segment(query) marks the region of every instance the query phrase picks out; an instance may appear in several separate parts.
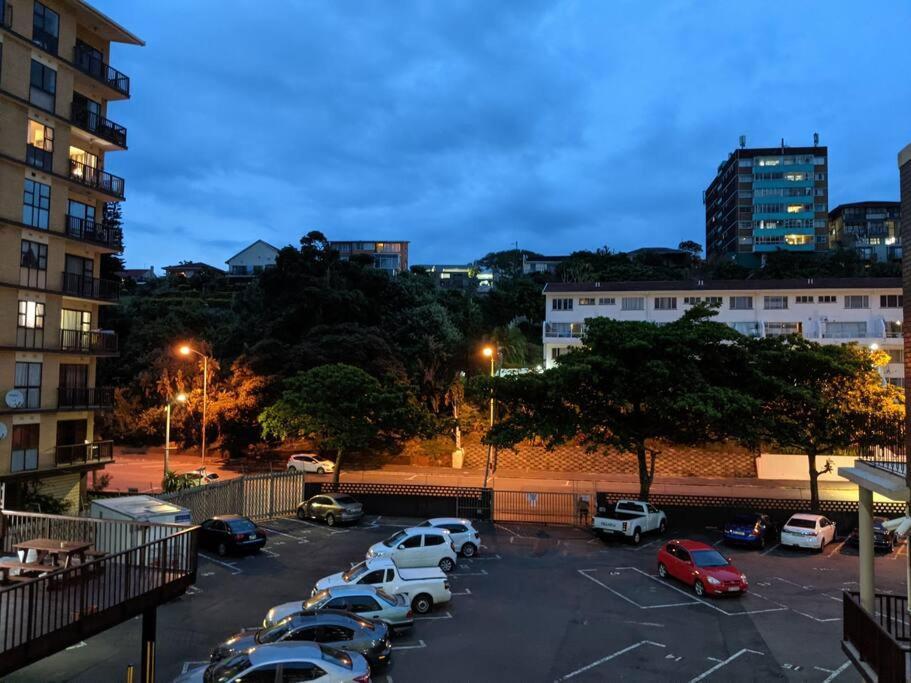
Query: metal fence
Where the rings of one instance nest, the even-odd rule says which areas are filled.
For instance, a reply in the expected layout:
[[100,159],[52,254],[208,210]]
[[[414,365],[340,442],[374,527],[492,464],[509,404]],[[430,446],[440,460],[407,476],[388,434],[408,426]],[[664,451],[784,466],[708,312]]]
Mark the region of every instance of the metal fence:
[[576,523],[579,518],[579,494],[564,492],[541,492],[503,491],[495,490],[493,494],[493,521],[502,521],[571,525]]

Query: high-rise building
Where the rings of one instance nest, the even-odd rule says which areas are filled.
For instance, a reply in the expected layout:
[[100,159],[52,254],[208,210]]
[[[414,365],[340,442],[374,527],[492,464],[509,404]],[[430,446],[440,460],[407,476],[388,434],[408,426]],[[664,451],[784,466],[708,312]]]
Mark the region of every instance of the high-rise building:
[[780,250],[811,253],[828,250],[828,189],[827,148],[823,146],[797,147],[782,146],[770,148],[747,148],[742,137],[742,146],[730,153],[729,157],[719,165],[717,174],[704,193],[706,217],[706,256],[710,259],[730,258],[748,266],[760,265],[764,254]]
[[0,474],[8,506],[20,504],[24,496],[43,494],[67,501],[75,513],[89,472],[112,460],[112,444],[95,431],[95,410],[112,405],[113,390],[96,385],[96,359],[118,353],[117,336],[100,328],[99,317],[102,307],[117,303],[118,284],[99,278],[102,254],[120,252],[120,235],[104,219],[106,204],[124,200],[124,179],[107,171],[107,153],[127,149],[127,130],[109,118],[108,103],[130,98],[130,79],[109,65],[111,42],[143,45],[140,39],[82,0],[0,0]]
[[829,213],[829,223],[830,248],[854,249],[862,260],[874,262],[901,261],[902,256],[900,220],[900,201],[867,201],[839,205]]

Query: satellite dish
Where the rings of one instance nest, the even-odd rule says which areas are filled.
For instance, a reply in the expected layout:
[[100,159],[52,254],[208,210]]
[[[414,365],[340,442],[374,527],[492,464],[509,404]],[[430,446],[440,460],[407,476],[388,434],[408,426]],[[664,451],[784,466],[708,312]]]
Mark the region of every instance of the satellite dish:
[[21,390],[15,389],[10,389],[5,396],[5,402],[9,408],[21,408],[25,402],[25,395]]
[[7,427],[5,423],[0,422],[0,440],[2,440],[6,437],[8,432]]

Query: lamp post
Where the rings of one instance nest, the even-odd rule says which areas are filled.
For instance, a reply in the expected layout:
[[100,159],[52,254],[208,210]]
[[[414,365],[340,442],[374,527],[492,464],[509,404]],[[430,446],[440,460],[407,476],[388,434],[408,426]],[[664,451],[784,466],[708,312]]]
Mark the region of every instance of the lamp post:
[[192,354],[199,356],[203,359],[204,368],[203,389],[202,425],[201,440],[201,454],[202,466],[204,467],[206,463],[206,440],[207,418],[207,375],[208,377],[207,364],[208,356],[187,345],[182,345],[179,350],[181,355],[188,356]]
[[[490,376],[492,381],[495,375],[495,365],[496,349],[492,346],[485,346],[482,350],[483,356],[490,359]],[[487,488],[488,477],[490,473],[491,462],[492,444],[488,444],[487,457],[486,461],[483,488]],[[492,429],[494,425],[495,401],[493,392],[493,388],[491,385],[491,393],[489,405],[489,429]]]
[[170,433],[171,419],[171,409],[174,402],[179,403],[185,403],[187,398],[184,393],[178,393],[174,398],[173,402],[169,398],[166,408],[166,427],[165,442],[164,465],[164,477],[167,477],[167,473],[169,470]]

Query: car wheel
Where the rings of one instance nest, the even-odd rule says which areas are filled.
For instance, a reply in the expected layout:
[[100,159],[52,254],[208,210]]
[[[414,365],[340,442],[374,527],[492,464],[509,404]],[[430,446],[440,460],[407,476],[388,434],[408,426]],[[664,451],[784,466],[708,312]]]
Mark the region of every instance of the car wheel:
[[325,472],[325,471],[323,467],[318,467],[316,471],[317,474],[324,474]]
[[228,548],[224,542],[220,542],[217,547],[217,551],[218,555],[223,557],[228,554]]
[[296,468],[292,467],[294,466],[290,466],[286,469],[288,473],[292,473],[296,471]]
[[328,513],[325,518],[326,525],[331,527],[335,525],[336,521],[335,517],[333,513]]
[[477,549],[475,545],[471,543],[464,543],[461,549],[461,554],[466,558],[470,558],[474,557],[477,553]]
[[634,531],[632,538],[631,536],[631,541],[633,545],[639,545],[641,541],[641,531],[638,527]]
[[452,559],[448,557],[443,557],[440,561],[438,565],[440,569],[447,573],[451,572],[455,567],[455,563]]
[[658,573],[659,577],[664,578],[668,576],[667,568],[666,567],[663,563],[659,563],[658,568]]
[[297,518],[300,520],[305,520],[306,516],[306,513],[303,507],[299,507],[297,510]]
[[659,525],[658,533],[662,535],[666,532],[667,528],[667,524],[666,520],[662,520]]
[[705,589],[703,583],[698,580],[694,584],[694,590],[695,594],[699,597],[703,597],[705,593]]
[[419,614],[426,614],[433,608],[433,601],[430,595],[424,594],[420,594],[414,598],[412,602],[412,607],[413,611]]

